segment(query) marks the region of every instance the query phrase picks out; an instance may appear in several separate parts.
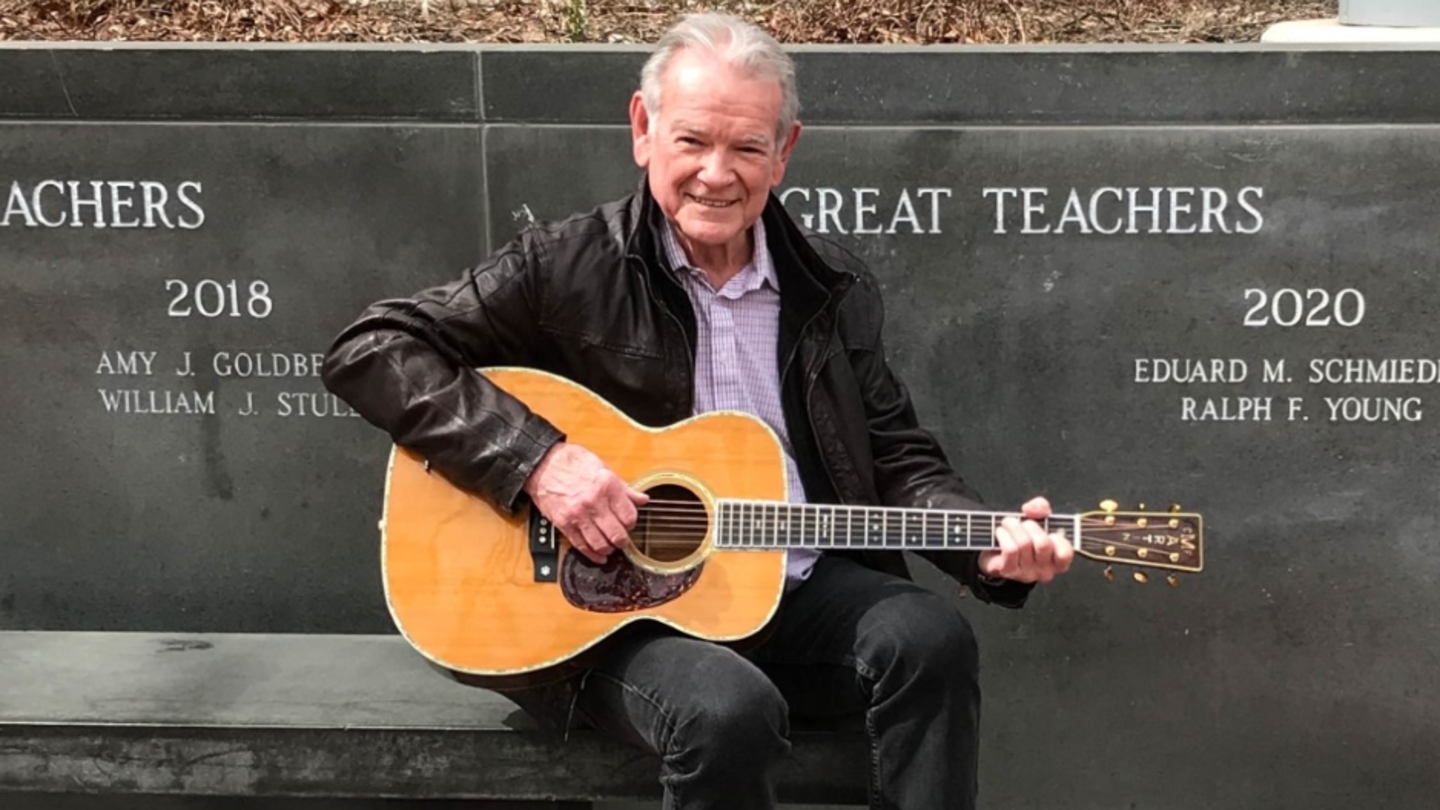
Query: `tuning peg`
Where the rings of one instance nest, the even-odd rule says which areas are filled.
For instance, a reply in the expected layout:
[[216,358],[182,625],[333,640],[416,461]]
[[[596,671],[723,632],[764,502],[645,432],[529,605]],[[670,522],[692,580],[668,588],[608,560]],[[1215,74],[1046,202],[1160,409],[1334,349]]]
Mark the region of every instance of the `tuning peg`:
[[1142,512],[1147,511],[1147,505],[1142,502],[1137,504],[1136,510]]
[[1100,508],[1106,515],[1103,522],[1107,526],[1114,526],[1116,522],[1114,514],[1119,509],[1119,505],[1114,499],[1105,499],[1099,504]]
[[1148,583],[1148,577],[1144,571],[1137,571],[1134,572],[1133,576],[1136,582],[1143,584]]
[[1173,503],[1168,507],[1168,512],[1172,514],[1176,514],[1183,511],[1181,505],[1177,503]]
[[1103,576],[1109,581],[1113,581],[1115,577],[1113,567],[1107,566],[1103,572]]
[[1179,583],[1179,580],[1177,576],[1172,574],[1167,577],[1167,583],[1172,587],[1178,587]]

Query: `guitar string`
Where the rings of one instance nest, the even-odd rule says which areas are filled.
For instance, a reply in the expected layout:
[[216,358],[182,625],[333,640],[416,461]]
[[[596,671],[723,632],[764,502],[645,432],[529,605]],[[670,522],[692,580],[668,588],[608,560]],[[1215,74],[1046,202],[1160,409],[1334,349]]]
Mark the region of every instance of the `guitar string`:
[[[818,511],[785,515],[759,515],[729,516],[726,520],[735,521],[742,527],[763,528],[779,525],[793,526],[799,523],[818,523],[823,520],[833,528],[841,524],[848,526],[856,522],[852,518],[860,514],[862,524],[883,524],[887,530],[899,530],[901,520],[905,523],[943,524],[928,528],[936,530],[952,531],[956,525],[945,526],[943,522],[952,520],[943,514],[918,510],[914,513],[907,512],[899,518],[891,513],[879,518],[858,513],[826,513]],[[642,506],[638,511],[640,518],[652,519],[657,515],[660,521],[676,524],[694,523],[709,524],[715,520],[705,509],[678,510],[650,509]],[[1181,527],[1155,526],[1112,525],[1100,520],[1082,518],[1079,522],[1081,528],[1111,532],[1177,530]],[[1053,517],[1042,521],[1065,525],[1074,522],[1071,518]],[[970,530],[984,529],[984,521],[991,519],[987,516],[970,522],[981,524]]]
[[[867,519],[876,519],[868,512],[881,511],[883,521],[893,521],[900,517],[910,520],[921,519],[926,520],[947,519],[945,510],[933,510],[827,504],[792,504],[775,501],[774,506],[762,505],[755,507],[761,509],[782,509],[791,514],[785,518],[791,521],[808,517],[829,517],[833,519],[865,514]],[[689,501],[653,500],[637,509],[642,514],[659,514],[710,517],[711,510],[702,504]],[[968,517],[979,520],[1002,519],[1009,517],[1023,518],[1023,513],[993,512],[960,512],[957,517]],[[1115,530],[1139,529],[1148,527],[1108,525],[1101,519],[1080,517],[1081,524]],[[755,521],[771,520],[780,515],[762,513],[758,515],[731,516],[731,519]],[[1056,515],[1042,520],[1068,523],[1074,521],[1075,515]],[[1153,519],[1168,520],[1170,515],[1157,513]],[[656,504],[665,504],[657,508]]]
[[[795,538],[798,542],[790,543],[774,538],[746,544],[743,540],[721,540],[720,544],[726,547],[740,547],[749,545],[766,548],[807,547],[838,548],[873,545],[884,547],[904,547],[908,543],[918,542],[929,547],[965,546],[976,543],[992,543],[987,548],[994,548],[995,535],[986,536],[978,531],[969,536],[957,538],[952,532],[926,531],[901,535],[893,534],[877,545],[862,535],[859,543],[849,542],[855,537],[824,536],[808,533],[806,537]],[[1083,548],[1100,546],[1131,550],[1148,550],[1159,554],[1180,553],[1184,555],[1197,553],[1179,546],[1087,537],[1079,537],[1078,544]],[[703,538],[695,539],[645,538],[636,536],[631,542],[667,546],[698,546]],[[686,527],[665,526],[659,529],[672,528],[678,534]],[[648,529],[653,531],[658,528],[652,525]]]
[[[899,518],[891,515],[878,519],[872,516],[861,518],[859,527],[853,527],[852,515],[812,513],[784,515],[758,515],[726,518],[745,530],[773,530],[777,525],[789,529],[804,524],[826,522],[831,530],[857,528],[862,531],[867,530],[867,526],[882,525],[886,531],[952,532],[957,528],[957,524],[944,525],[950,518],[933,513],[925,514],[906,513],[903,517],[904,523],[920,523],[925,525],[903,526]],[[679,526],[688,525],[710,525],[716,521],[706,510],[653,510],[642,507],[638,515],[653,525]],[[1178,531],[1179,527],[1148,527],[1108,524],[1101,520],[1081,519],[1080,524],[1081,530],[1096,530],[1104,532],[1145,531],[1161,532],[1167,530]],[[979,525],[968,529],[973,532],[999,529],[1000,525],[984,526],[985,517],[978,520]],[[1059,524],[1058,528],[1064,528],[1073,521],[1069,518],[1049,518],[1049,522]]]

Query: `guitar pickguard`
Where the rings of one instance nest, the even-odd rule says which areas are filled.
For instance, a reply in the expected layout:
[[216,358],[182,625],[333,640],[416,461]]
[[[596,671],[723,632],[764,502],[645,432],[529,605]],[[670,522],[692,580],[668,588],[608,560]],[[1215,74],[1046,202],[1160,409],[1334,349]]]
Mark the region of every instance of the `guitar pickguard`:
[[612,554],[603,564],[597,564],[580,554],[572,552],[564,555],[560,575],[560,586],[567,600],[577,608],[598,613],[622,613],[651,608],[673,600],[688,590],[699,579],[703,565],[675,574],[658,574],[636,566],[621,553]]

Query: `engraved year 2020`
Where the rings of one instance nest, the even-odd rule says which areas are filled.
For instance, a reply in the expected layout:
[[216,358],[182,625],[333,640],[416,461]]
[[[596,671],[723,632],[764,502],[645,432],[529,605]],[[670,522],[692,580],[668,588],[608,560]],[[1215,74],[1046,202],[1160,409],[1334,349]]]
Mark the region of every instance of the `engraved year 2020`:
[[196,316],[207,318],[234,317],[268,318],[273,311],[274,305],[269,284],[263,280],[253,280],[243,287],[241,282],[233,279],[226,281],[207,279],[192,283],[179,279],[166,279],[164,288],[171,297],[167,311],[169,317],[182,318]]
[[1325,289],[1311,288],[1303,290],[1284,288],[1272,292],[1257,287],[1244,290],[1244,299],[1254,304],[1246,313],[1243,324],[1248,327],[1278,326],[1283,327],[1322,327],[1336,325],[1347,328],[1357,326],[1365,317],[1366,305],[1364,295],[1354,288],[1346,288],[1334,294]]

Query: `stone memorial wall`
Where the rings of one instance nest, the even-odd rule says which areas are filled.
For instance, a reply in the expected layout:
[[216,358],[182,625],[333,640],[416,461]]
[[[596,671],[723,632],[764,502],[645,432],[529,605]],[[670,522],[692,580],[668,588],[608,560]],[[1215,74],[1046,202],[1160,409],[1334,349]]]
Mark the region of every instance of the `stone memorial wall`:
[[[1433,281],[1440,244],[1440,51],[1224,48],[850,49],[798,48],[805,131],[779,196],[804,225],[843,241],[872,266],[887,294],[889,357],[960,469],[996,507],[1042,492],[1067,511],[1091,509],[1102,498],[1203,512],[1207,568],[1174,586],[1083,562],[1017,614],[964,603],[983,638],[987,694],[986,803],[996,808],[1432,807],[1440,782],[1429,763],[1440,746],[1437,464],[1440,460],[1440,292]],[[600,48],[89,48],[0,48],[0,448],[0,628],[276,632],[388,632],[376,549],[387,440],[322,388],[316,368],[332,337],[369,302],[449,280],[527,223],[586,209],[636,186],[623,113],[643,52]]]

